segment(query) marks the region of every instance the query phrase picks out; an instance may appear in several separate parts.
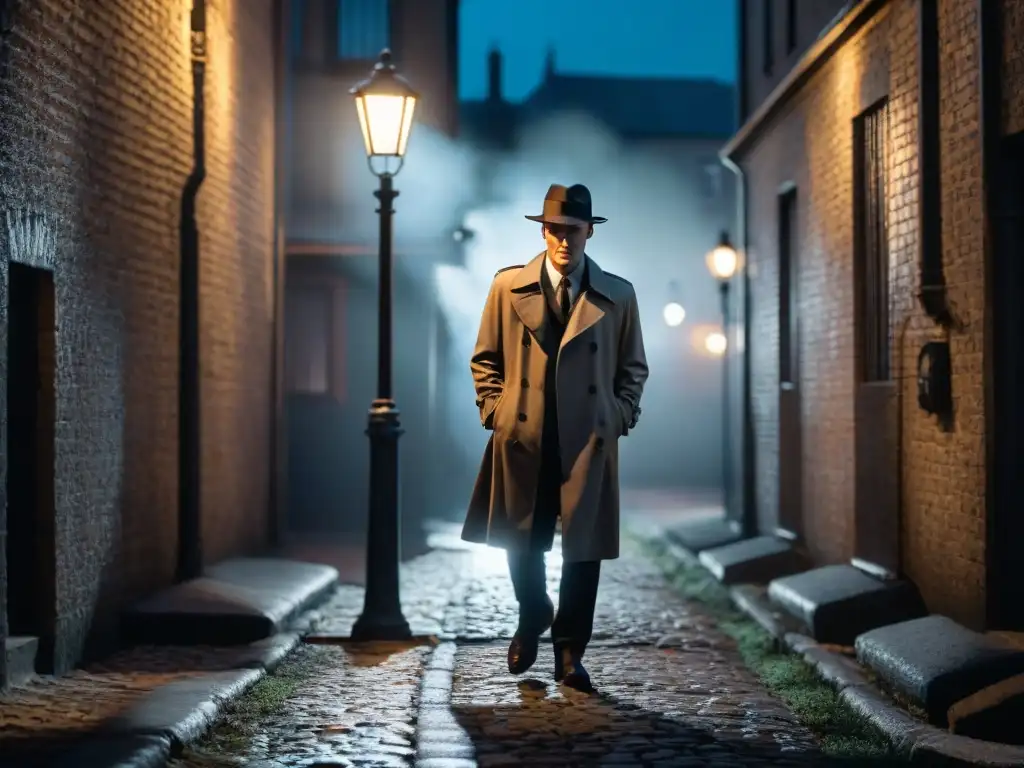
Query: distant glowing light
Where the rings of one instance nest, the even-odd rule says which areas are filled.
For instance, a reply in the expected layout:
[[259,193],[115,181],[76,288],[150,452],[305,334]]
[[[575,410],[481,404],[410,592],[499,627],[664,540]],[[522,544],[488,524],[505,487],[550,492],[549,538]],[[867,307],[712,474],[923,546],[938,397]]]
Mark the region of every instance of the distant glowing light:
[[670,327],[676,327],[682,324],[686,315],[685,309],[678,302],[670,302],[665,307],[663,311],[664,322]]
[[727,233],[723,232],[717,245],[707,254],[706,261],[709,270],[713,277],[721,281],[728,281],[734,276],[739,266],[739,255],[735,248],[732,244]]
[[720,356],[724,354],[727,348],[727,338],[723,333],[715,331],[708,334],[705,338],[705,348],[711,355]]

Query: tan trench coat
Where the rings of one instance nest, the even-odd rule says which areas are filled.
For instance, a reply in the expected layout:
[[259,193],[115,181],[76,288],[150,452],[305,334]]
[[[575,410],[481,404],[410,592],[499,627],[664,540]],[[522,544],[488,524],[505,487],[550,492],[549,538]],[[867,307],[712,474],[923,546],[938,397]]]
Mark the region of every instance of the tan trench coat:
[[[588,286],[575,303],[559,349],[557,364],[558,429],[562,468],[561,507],[562,555],[566,562],[613,559],[619,555],[619,496],[617,439],[634,427],[648,371],[635,292],[630,282],[604,271],[587,255]],[[544,253],[526,265],[502,270],[495,276],[485,305],[471,367],[483,426],[494,431],[487,445],[471,499],[462,538],[503,548],[518,547],[531,523],[537,491],[544,415],[544,387],[547,356],[535,338],[548,316],[540,281]]]

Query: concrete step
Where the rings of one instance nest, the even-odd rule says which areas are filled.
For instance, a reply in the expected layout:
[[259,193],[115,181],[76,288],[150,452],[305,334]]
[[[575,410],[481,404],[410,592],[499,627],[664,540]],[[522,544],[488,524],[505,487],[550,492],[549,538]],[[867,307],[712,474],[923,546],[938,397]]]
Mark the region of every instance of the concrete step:
[[39,642],[37,637],[23,636],[13,636],[5,639],[5,645],[7,680],[8,685],[19,685],[31,679],[35,674],[35,665]]
[[954,732],[978,738],[993,739],[1009,743],[1023,743],[1020,725],[1024,720],[1024,651],[1001,639],[973,631],[944,616],[933,615],[875,629],[861,635],[856,641],[857,658],[876,673],[885,686],[925,712],[930,722],[939,727],[953,727]]
[[875,628],[927,615],[927,610],[915,585],[905,580],[882,581],[849,564],[825,566],[773,580],[769,585],[769,596],[772,602],[803,622],[809,635],[818,642],[852,646],[858,635]]
[[288,621],[326,596],[338,583],[338,570],[329,566],[275,558],[239,558],[226,561],[208,569],[204,576],[175,586],[141,601],[122,615],[122,631],[125,641],[132,644],[192,644],[231,645],[254,642],[269,637],[284,628]]
[[700,563],[712,573],[722,584],[755,583],[766,583],[777,577],[800,572],[807,567],[806,559],[793,549],[789,542],[774,536],[760,536],[717,547],[703,550],[699,556]]
[[723,546],[740,540],[742,535],[737,525],[723,516],[718,517],[698,519],[666,529],[666,536],[674,543],[696,554],[704,550]]

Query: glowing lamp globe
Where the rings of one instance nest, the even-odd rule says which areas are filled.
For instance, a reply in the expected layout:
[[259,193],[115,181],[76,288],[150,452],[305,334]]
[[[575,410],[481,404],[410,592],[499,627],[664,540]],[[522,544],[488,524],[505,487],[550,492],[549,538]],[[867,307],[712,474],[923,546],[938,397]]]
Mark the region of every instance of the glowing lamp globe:
[[663,314],[664,322],[670,327],[676,327],[682,324],[686,315],[685,309],[678,302],[670,302],[664,307]]
[[706,261],[709,271],[719,281],[728,281],[734,276],[739,266],[739,255],[731,243],[728,234],[723,232],[717,245],[707,254]]
[[705,339],[705,349],[711,354],[715,356],[720,356],[725,353],[727,346],[727,338],[723,333],[715,331],[708,334]]
[[404,158],[415,109],[419,96],[403,77],[397,74],[390,50],[384,49],[369,78],[355,86],[350,92],[354,98],[366,151],[368,158]]

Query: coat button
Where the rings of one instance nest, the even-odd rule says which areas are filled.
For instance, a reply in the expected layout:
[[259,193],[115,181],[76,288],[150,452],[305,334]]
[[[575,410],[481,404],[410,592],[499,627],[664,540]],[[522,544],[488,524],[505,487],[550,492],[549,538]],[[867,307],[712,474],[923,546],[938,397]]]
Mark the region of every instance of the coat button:
[[598,349],[598,347],[597,342],[591,342],[590,345],[590,350],[592,353],[596,353]]
[[521,379],[521,387],[525,389],[530,387],[529,386],[529,380],[525,378]]
[[600,437],[596,439],[595,444],[595,448],[598,450],[602,450],[604,445],[604,439]]
[[525,422],[527,419],[527,415],[524,413],[519,413],[518,416],[518,420],[521,422]]
[[593,395],[597,393],[597,389],[595,385],[589,385],[588,390],[589,394]]

